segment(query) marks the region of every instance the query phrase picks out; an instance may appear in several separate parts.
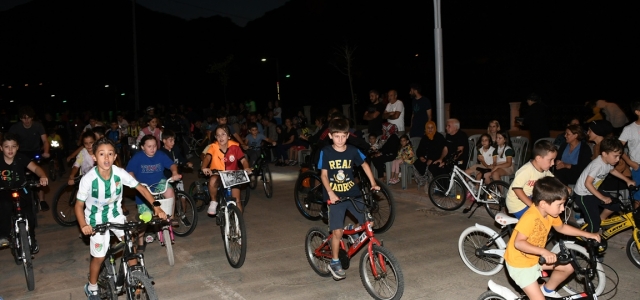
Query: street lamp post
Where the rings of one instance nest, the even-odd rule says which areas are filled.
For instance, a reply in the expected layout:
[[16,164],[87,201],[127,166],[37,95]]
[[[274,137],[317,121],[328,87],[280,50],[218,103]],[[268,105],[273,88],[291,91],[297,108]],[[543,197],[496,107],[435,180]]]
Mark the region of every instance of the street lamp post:
[[[277,100],[279,101],[281,100],[280,93],[280,79],[279,70],[280,72],[279,66],[279,62],[278,58],[275,58],[276,70],[276,80],[277,96]],[[261,60],[262,62],[266,62],[267,60],[266,58],[262,58]]]

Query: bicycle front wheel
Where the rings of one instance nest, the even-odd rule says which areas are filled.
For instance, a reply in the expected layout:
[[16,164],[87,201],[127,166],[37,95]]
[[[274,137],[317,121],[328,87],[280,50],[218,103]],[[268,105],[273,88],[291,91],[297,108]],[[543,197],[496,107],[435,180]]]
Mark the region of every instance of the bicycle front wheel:
[[273,185],[272,176],[271,172],[267,163],[265,163],[262,168],[262,175],[263,187],[265,192],[265,196],[270,199],[273,195]]
[[56,192],[52,201],[52,206],[51,211],[53,215],[54,219],[59,225],[67,227],[76,226],[77,224],[77,220],[75,212],[76,195],[78,190],[77,188],[77,184],[70,186],[65,182]]
[[[225,226],[221,226],[221,234],[224,244],[226,256],[230,265],[235,268],[240,268],[243,264],[245,260],[247,247],[247,238],[246,229],[242,213],[240,211],[235,205],[228,205],[226,209],[228,214],[228,222],[225,222]],[[228,225],[228,231],[225,229]]]
[[157,300],[158,298],[156,294],[155,289],[150,278],[140,270],[135,270],[130,273],[130,282],[127,288],[127,298],[131,300]]
[[175,206],[174,210],[175,216],[178,222],[178,226],[173,228],[174,234],[178,236],[183,237],[190,235],[196,227],[198,220],[198,216],[196,212],[196,205],[193,199],[186,193],[182,191],[175,191]]
[[328,235],[326,231],[317,227],[315,227],[310,229],[306,235],[305,244],[305,251],[307,259],[313,270],[319,275],[323,277],[327,277],[331,276],[329,268],[331,257],[331,249],[328,243],[320,250],[325,256],[316,256],[315,252],[324,242]]
[[466,266],[474,272],[481,275],[490,276],[495,274],[502,270],[504,260],[503,256],[493,256],[483,254],[477,255],[476,250],[496,250],[500,249],[504,250],[506,247],[503,240],[495,240],[491,237],[494,235],[475,226],[473,226],[464,230],[461,234],[458,243],[459,254]]
[[636,239],[634,239],[634,237],[638,239],[639,241],[640,239],[640,230],[636,229],[634,229],[632,236],[629,240],[626,247],[626,251],[627,255],[630,260],[636,267],[640,268],[640,248],[636,242]]
[[373,199],[370,211],[374,219],[374,224],[373,229],[376,234],[383,233],[390,229],[395,219],[396,209],[395,201],[392,193],[388,186],[384,184],[379,180],[375,179],[378,186],[380,187],[380,191],[376,193],[370,193]]
[[451,175],[443,174],[435,177],[429,185],[429,197],[432,203],[439,208],[444,210],[451,211],[458,209],[465,203],[465,190],[459,182],[454,179],[453,184],[450,189]]
[[510,186],[506,182],[500,181],[494,181],[489,184],[486,187],[487,194],[481,195],[487,201],[496,199],[497,203],[485,203],[485,208],[488,213],[491,217],[493,219],[498,212],[508,213],[506,206],[506,199],[508,191]]
[[[388,249],[377,245],[373,245],[371,254],[366,250],[361,257],[360,262],[360,274],[362,283],[369,294],[375,299],[399,299],[403,296],[404,286],[403,274],[397,260]],[[374,268],[377,275],[374,275]]]
[[[563,290],[571,295],[580,293],[584,291],[584,283],[582,275],[576,275],[574,271],[564,283]],[[589,265],[589,254],[585,248],[579,245],[570,243],[565,243],[566,248],[575,255],[576,261],[582,268],[587,268]],[[606,276],[602,264],[598,262],[594,274],[589,278],[595,287],[595,292],[597,295],[601,295],[605,288],[606,282]],[[551,251],[552,252],[557,254],[560,250],[558,244],[556,244]]]
[[19,247],[22,251],[23,263],[23,267],[27,283],[27,287],[29,291],[33,291],[35,287],[35,281],[32,261],[31,256],[31,252],[28,233],[25,223],[19,223],[19,240],[20,244]]
[[478,300],[507,300],[506,298],[490,290],[485,292],[479,296]]
[[316,172],[312,171],[308,171],[300,174],[297,179],[294,188],[294,199],[298,210],[304,217],[310,220],[321,220],[322,206],[325,205],[323,198],[322,182]]
[[173,252],[171,236],[170,232],[168,228],[164,228],[163,230],[162,228],[162,233],[164,244],[166,251],[169,263],[170,266],[174,266],[174,252]]

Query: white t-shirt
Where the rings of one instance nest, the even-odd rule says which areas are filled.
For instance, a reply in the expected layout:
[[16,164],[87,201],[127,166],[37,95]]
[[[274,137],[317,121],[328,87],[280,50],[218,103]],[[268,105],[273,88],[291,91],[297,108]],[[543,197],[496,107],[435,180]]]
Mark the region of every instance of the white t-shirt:
[[83,148],[80,153],[76,156],[76,159],[73,165],[74,167],[78,167],[80,171],[80,175],[83,175],[90,172],[89,171],[94,167],[94,160],[92,156],[91,156],[86,148]]
[[398,118],[394,120],[388,119],[388,122],[396,125],[398,129],[398,131],[405,131],[404,120],[404,106],[402,100],[398,100],[394,103],[388,103],[385,109],[385,111],[390,112],[395,112],[399,110],[400,114]]
[[273,109],[273,115],[274,113],[273,117],[276,118],[281,118],[282,109],[279,107],[277,107]]
[[628,143],[629,151],[629,156],[632,161],[640,163],[640,125],[634,122],[626,126],[625,126],[618,140]]
[[577,181],[574,190],[576,194],[583,196],[588,195],[592,195],[592,193],[587,190],[585,183],[588,176],[591,176],[593,179],[593,186],[597,189],[604,180],[609,173],[615,166],[608,164],[602,159],[601,155],[600,155],[592,161],[583,171]]
[[119,216],[123,215],[121,204],[123,189],[123,185],[135,188],[139,183],[128,172],[116,166],[112,166],[111,171],[111,177],[107,180],[103,179],[99,174],[97,168],[94,168],[82,177],[77,194],[77,199],[81,201],[85,202],[85,221],[92,226],[109,222]]
[[494,164],[493,163],[493,153],[495,149],[493,146],[491,146],[485,151],[483,147],[477,150],[479,151],[478,153],[484,157],[484,160],[485,164],[490,165]]

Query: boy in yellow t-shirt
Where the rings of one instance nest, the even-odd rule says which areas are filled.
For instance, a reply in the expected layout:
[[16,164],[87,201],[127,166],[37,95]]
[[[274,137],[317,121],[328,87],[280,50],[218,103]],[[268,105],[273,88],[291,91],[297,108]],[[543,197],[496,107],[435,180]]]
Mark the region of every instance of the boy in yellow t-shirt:
[[[507,246],[504,257],[509,275],[531,300],[544,300],[545,296],[561,298],[555,290],[566,278],[573,273],[573,268],[570,264],[564,265],[553,265],[556,261],[556,255],[545,248],[548,233],[552,227],[561,234],[572,236],[582,236],[600,241],[599,233],[587,233],[564,223],[559,219],[559,214],[564,211],[564,205],[569,194],[565,185],[556,178],[552,177],[544,177],[536,181],[533,190],[532,199],[533,203],[523,215],[517,224]],[[552,270],[551,276],[547,282],[540,287],[537,282],[542,270]],[[547,263],[541,266],[537,263],[540,256],[544,257]]]

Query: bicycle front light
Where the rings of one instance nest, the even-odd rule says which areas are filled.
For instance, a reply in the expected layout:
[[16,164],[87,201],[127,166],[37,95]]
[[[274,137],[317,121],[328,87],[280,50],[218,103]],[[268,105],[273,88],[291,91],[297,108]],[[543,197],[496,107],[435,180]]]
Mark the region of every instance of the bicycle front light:
[[52,140],[50,144],[50,145],[52,148],[56,148],[59,147],[59,142],[54,140]]
[[13,198],[18,198],[19,194],[17,192],[13,192],[12,195]]

